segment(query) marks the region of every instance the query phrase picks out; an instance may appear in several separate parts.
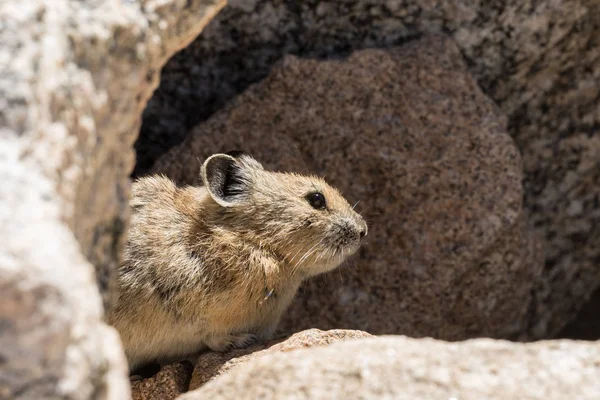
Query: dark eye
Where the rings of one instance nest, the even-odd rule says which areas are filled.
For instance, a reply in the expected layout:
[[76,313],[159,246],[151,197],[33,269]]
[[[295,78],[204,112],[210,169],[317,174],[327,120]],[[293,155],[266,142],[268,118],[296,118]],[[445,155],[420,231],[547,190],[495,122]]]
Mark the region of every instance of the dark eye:
[[325,209],[327,205],[325,197],[322,193],[318,192],[314,192],[309,194],[308,194],[306,198],[309,203],[313,208],[318,209]]

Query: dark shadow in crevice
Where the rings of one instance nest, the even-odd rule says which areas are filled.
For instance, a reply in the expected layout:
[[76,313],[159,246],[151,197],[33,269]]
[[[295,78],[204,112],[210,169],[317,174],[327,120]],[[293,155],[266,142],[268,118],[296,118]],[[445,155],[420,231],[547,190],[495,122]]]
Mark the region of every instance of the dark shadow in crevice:
[[591,297],[589,301],[579,312],[574,321],[573,321],[557,335],[556,339],[592,340],[593,341],[600,340],[600,288],[598,288]]
[[[305,26],[295,1],[287,1],[286,6],[295,20],[295,28],[277,32],[268,43],[260,37],[248,37],[236,31],[234,22],[241,16],[248,16],[241,11],[227,7],[204,29],[211,34],[202,34],[186,48],[172,57],[163,69],[161,82],[143,113],[141,130],[136,145],[137,163],[131,177],[138,177],[147,173],[157,159],[171,148],[182,142],[191,128],[207,119],[251,85],[267,77],[273,66],[288,54],[304,58],[321,59],[343,59],[356,50],[371,48],[386,48],[398,46],[422,36],[417,27],[404,24],[404,29],[391,36],[385,32],[381,32],[370,20],[357,20],[352,24],[355,29],[344,31],[335,31],[331,37],[321,37]],[[229,40],[235,42],[235,47],[226,51],[219,51],[219,40]]]

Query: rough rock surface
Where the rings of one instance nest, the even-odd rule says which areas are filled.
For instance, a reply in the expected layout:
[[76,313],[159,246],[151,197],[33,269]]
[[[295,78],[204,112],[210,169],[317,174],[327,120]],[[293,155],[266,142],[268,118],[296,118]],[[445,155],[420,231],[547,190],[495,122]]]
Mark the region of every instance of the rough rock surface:
[[[163,70],[161,85],[146,111],[140,139],[137,144],[139,160],[137,173],[146,171],[159,154],[182,140],[189,130],[251,84],[267,76],[273,65],[286,53],[308,57],[338,57],[354,49],[397,45],[425,33],[444,32],[452,36],[468,61],[469,67],[486,94],[495,100],[509,119],[509,130],[523,156],[525,176],[525,206],[544,242],[545,268],[536,291],[536,302],[531,308],[531,336],[542,337],[557,334],[600,283],[600,161],[600,0],[543,0],[537,1],[503,0],[494,2],[457,0],[388,0],[313,1],[233,0],[195,42],[172,59]],[[288,147],[272,147],[285,156]]]
[[149,378],[133,382],[131,386],[132,394],[132,400],[172,400],[183,393],[188,391],[190,379],[193,367],[189,361],[170,364],[165,366],[155,375]]
[[141,112],[158,81],[158,71],[170,56],[193,39],[222,5],[221,1],[144,0],[133,2],[116,0],[100,1],[58,1],[29,0],[20,2],[0,2],[0,9],[0,202],[0,399],[126,399],[130,396],[125,361],[116,333],[102,322],[103,306],[110,306],[112,294],[111,283],[127,218],[128,176],[133,166],[133,143],[140,125]]
[[600,391],[600,342],[563,341],[520,344],[482,339],[456,343],[447,343],[429,339],[416,340],[402,337],[363,339],[345,343],[337,343],[324,348],[303,349],[283,354],[272,354],[255,359],[234,369],[196,390],[179,397],[180,400],[215,399],[307,399],[324,398],[347,399],[420,399],[503,400],[507,399],[552,400],[571,398],[582,400],[596,400]]
[[236,349],[225,353],[209,352],[199,356],[189,386],[189,390],[193,390],[203,385],[207,382],[225,373],[234,367],[245,363],[249,361],[269,354],[285,352],[301,348],[324,346],[337,342],[345,341],[362,338],[372,337],[373,336],[363,331],[341,330],[335,330],[323,331],[316,329],[310,329],[294,334],[286,339],[278,339],[265,343],[258,344],[245,349]]
[[538,281],[541,267],[535,244],[525,224],[522,210],[521,161],[517,150],[504,128],[504,119],[466,71],[460,53],[451,40],[435,35],[392,50],[362,50],[341,61],[302,60],[289,55],[266,79],[248,89],[223,110],[191,132],[189,138],[158,161],[154,169],[184,183],[197,183],[199,158],[236,147],[250,152],[268,168],[318,173],[339,188],[351,202],[361,201],[358,207],[370,224],[369,235],[355,263],[309,283],[285,317],[283,329],[332,328],[347,327],[377,334],[398,332],[414,336],[432,336],[453,340],[476,336],[512,337],[527,330],[533,284]]

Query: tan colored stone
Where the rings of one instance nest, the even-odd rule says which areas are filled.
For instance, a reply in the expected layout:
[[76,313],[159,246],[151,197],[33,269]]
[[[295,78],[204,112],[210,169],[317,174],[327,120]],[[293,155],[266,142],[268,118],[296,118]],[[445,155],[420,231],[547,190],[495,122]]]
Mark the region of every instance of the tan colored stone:
[[117,334],[103,322],[103,307],[109,307],[113,296],[112,285],[128,215],[129,174],[134,162],[133,143],[139,128],[142,109],[158,82],[158,71],[170,56],[193,39],[223,4],[222,0],[159,1],[151,0],[126,1],[29,0],[0,2],[0,211],[0,399],[127,399],[130,395],[126,364]]
[[302,349],[284,353],[275,353],[254,359],[231,370],[196,390],[179,397],[180,400],[212,399],[376,399],[412,400],[417,399],[504,400],[510,399],[549,400],[577,399],[582,400],[596,400],[600,391],[600,342],[551,341],[525,344],[479,339],[463,342],[450,343],[429,339],[411,339],[404,337],[386,337],[384,338],[361,339],[345,343],[337,343],[321,348]]
[[133,382],[132,385],[132,400],[170,400],[174,399],[181,394],[188,391],[189,384],[193,367],[190,362],[180,362],[165,366],[155,375],[149,378]]
[[245,349],[237,349],[224,353],[209,352],[199,356],[189,386],[189,390],[193,390],[203,385],[207,382],[225,373],[234,367],[248,362],[254,359],[270,354],[290,351],[301,348],[324,346],[339,342],[362,338],[373,336],[365,332],[348,330],[335,330],[323,331],[316,329],[310,329],[294,334],[286,339],[278,339],[265,343],[258,344]]
[[457,48],[450,40],[437,35],[391,50],[359,50],[343,60],[318,61],[286,57],[265,79],[247,90],[221,111],[193,130],[187,140],[159,160],[154,169],[184,183],[197,183],[199,160],[213,153],[240,147],[272,169],[317,173],[339,188],[351,202],[361,201],[357,207],[369,224],[369,234],[359,256],[349,265],[306,284],[282,323],[283,330],[348,327],[376,334],[399,332],[413,336],[433,336],[453,340],[476,336],[515,337],[528,329],[531,293],[541,274],[541,259],[522,212],[521,163],[519,153],[505,129],[505,121],[491,100],[485,97],[467,71]]

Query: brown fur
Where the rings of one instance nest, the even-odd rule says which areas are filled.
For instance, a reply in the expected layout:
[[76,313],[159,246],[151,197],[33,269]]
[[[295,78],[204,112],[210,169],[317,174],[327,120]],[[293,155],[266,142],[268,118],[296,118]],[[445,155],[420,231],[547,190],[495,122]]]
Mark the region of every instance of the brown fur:
[[[248,156],[215,155],[207,160],[202,169],[203,187],[178,187],[169,179],[159,176],[145,177],[134,183],[130,204],[133,210],[131,225],[118,280],[119,300],[108,318],[120,333],[131,369],[149,361],[172,359],[207,348],[222,351],[232,347],[242,347],[257,339],[265,340],[271,337],[283,312],[289,305],[303,279],[333,269],[359,248],[361,234],[366,234],[366,224],[337,191],[320,178],[265,171],[260,164]],[[327,209],[314,209],[307,200],[306,194],[320,191],[327,200]]]

